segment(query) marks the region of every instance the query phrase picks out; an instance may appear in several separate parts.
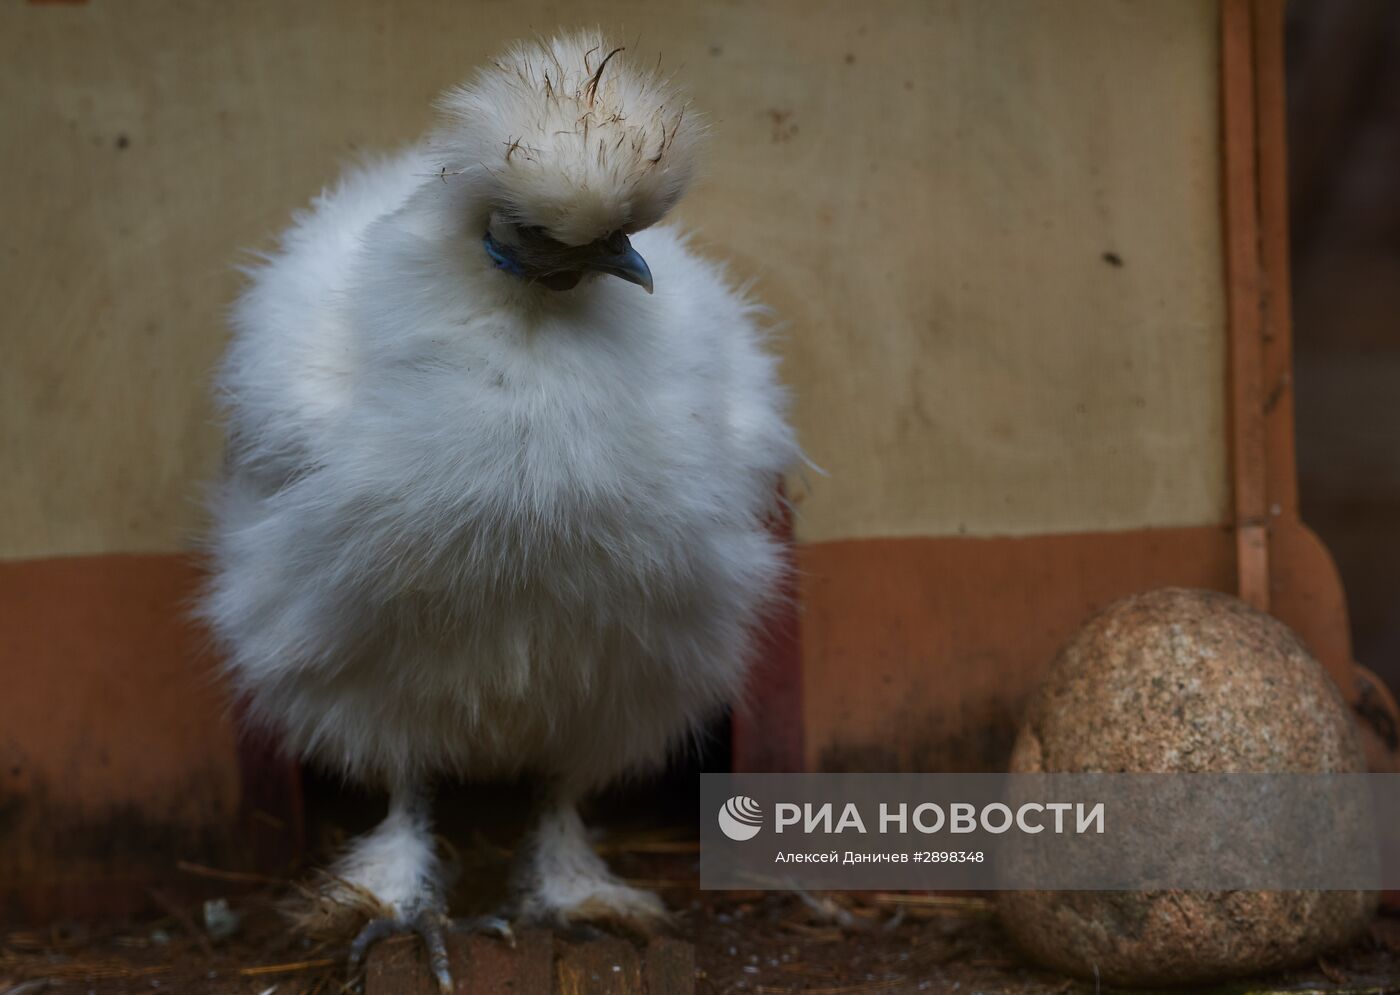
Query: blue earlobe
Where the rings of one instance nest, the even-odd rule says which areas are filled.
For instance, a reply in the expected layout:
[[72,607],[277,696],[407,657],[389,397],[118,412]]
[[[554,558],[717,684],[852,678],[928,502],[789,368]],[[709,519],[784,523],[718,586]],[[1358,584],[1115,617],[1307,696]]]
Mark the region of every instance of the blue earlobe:
[[517,276],[525,276],[525,270],[517,259],[510,253],[508,249],[499,243],[487,232],[483,238],[483,244],[487,254],[493,261],[497,268]]

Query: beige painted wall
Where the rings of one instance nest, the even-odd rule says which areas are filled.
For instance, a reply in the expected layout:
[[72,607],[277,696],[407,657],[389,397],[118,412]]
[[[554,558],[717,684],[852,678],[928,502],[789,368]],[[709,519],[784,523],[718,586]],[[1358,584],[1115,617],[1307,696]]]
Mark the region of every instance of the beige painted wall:
[[713,3],[599,2],[584,7],[546,2],[95,0],[82,5],[9,3],[0,8],[0,298],[0,419],[0,557],[181,549],[198,525],[198,484],[219,462],[205,386],[225,335],[220,315],[237,288],[237,249],[260,246],[354,152],[410,140],[427,122],[429,100],[510,39],[588,17],[640,52],[661,51],[715,125],[707,179],[680,212],[787,323],[782,345],[804,445],[829,476],[810,475],[799,527],[804,538],[928,534],[1017,534],[1211,523],[1226,520],[1223,301],[1218,210],[1215,4],[1206,0],[1043,0]]

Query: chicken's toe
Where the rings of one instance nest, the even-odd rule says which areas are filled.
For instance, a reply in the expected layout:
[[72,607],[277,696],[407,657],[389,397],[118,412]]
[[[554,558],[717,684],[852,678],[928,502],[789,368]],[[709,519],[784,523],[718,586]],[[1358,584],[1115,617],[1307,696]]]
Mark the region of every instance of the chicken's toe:
[[381,918],[372,919],[360,930],[351,944],[349,955],[349,966],[352,974],[358,973],[371,946],[391,936],[412,933],[421,938],[428,956],[430,970],[442,995],[451,995],[454,989],[445,938],[445,928],[449,921],[435,910],[423,910],[409,919]]
[[462,919],[453,919],[450,926],[452,933],[481,934],[491,934],[504,941],[513,948],[515,944],[515,937],[509,920],[501,916],[491,915],[481,915]]

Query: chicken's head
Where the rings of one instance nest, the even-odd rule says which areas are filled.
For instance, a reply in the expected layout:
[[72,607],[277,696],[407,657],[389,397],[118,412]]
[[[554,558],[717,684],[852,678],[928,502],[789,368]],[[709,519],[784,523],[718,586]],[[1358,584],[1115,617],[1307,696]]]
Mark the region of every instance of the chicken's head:
[[691,177],[702,128],[672,85],[654,71],[637,70],[627,62],[623,48],[610,45],[598,34],[584,33],[516,45],[465,85],[447,93],[440,104],[445,120],[433,143],[443,162],[443,175],[469,177],[484,251],[499,268],[558,291],[572,288],[587,273],[610,274],[652,290],[650,268],[631,246],[628,236],[659,221],[681,197]]

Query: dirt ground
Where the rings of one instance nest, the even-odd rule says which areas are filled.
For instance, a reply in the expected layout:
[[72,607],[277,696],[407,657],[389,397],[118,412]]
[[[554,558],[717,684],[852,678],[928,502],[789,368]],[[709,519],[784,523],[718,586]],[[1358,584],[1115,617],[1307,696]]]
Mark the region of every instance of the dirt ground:
[[[696,889],[696,844],[688,840],[646,838],[617,841],[603,848],[618,871],[636,883],[659,889],[678,914],[677,936],[695,944],[696,992],[711,995],[731,993],[833,995],[918,992],[1093,993],[1096,986],[1035,969],[1021,958],[999,930],[991,902],[983,896],[895,894],[823,894],[701,892]],[[229,897],[239,927],[227,938],[214,939],[204,927],[203,907],[166,902],[167,915],[139,923],[23,930],[0,935],[0,995],[34,995],[38,992],[112,994],[121,993],[186,992],[222,995],[322,995],[354,990],[343,968],[343,949],[312,945],[288,936],[275,910],[275,899],[286,887],[274,885]],[[1362,943],[1294,972],[1211,989],[1218,992],[1400,993],[1400,917],[1382,916]],[[500,867],[505,853],[486,847],[485,858]]]

